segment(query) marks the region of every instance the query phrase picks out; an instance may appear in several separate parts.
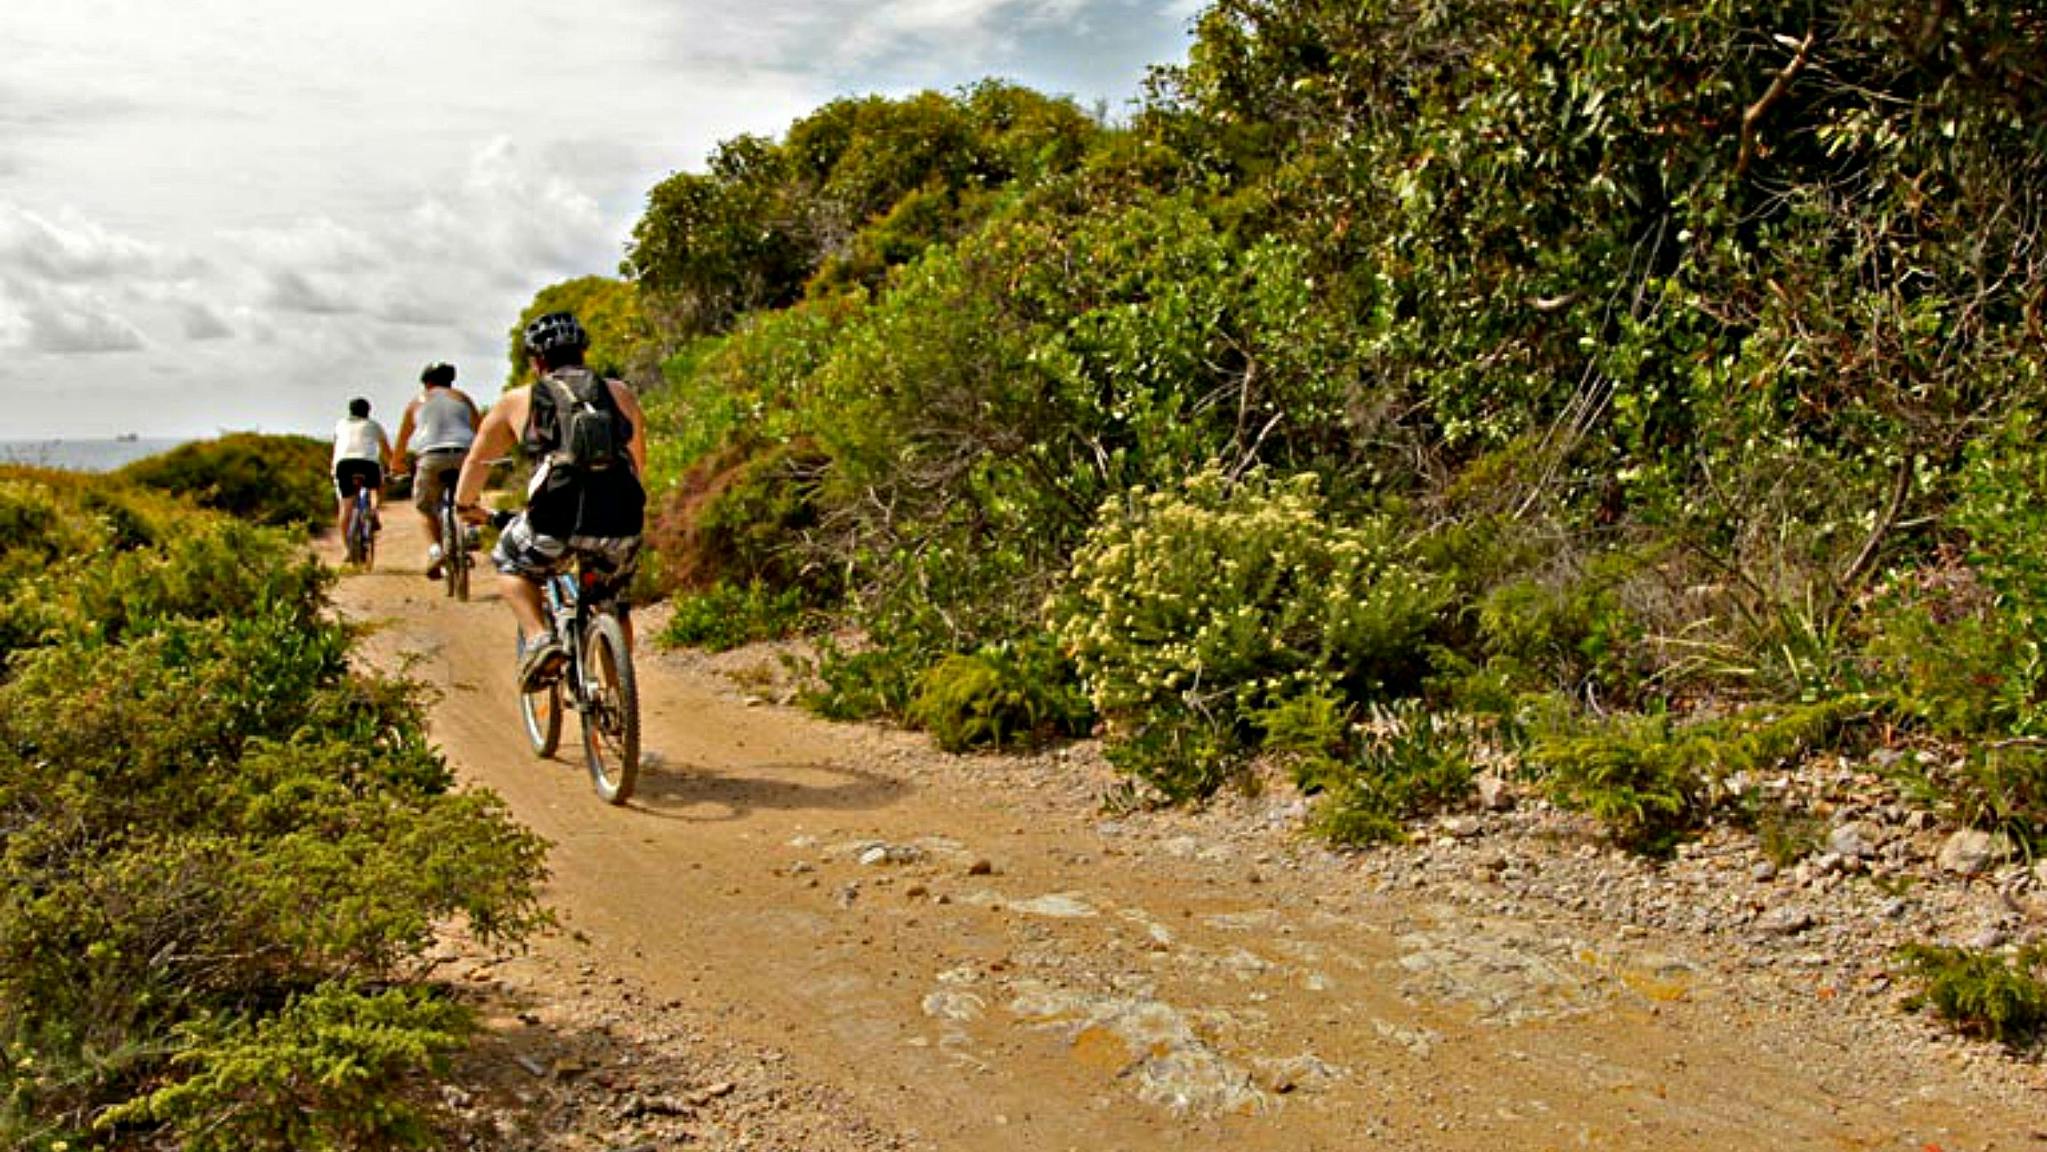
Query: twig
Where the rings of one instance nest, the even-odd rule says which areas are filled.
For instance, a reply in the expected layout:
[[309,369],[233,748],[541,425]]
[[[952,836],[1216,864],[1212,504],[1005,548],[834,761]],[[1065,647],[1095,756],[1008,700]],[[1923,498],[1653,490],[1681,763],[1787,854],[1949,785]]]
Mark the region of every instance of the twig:
[[1758,100],[1746,108],[1741,119],[1740,146],[1736,170],[1737,177],[1745,175],[1756,153],[1756,129],[1763,116],[1785,95],[1793,81],[1807,64],[1816,33],[1810,30],[1799,43],[1792,59],[1776,73],[1770,86]]

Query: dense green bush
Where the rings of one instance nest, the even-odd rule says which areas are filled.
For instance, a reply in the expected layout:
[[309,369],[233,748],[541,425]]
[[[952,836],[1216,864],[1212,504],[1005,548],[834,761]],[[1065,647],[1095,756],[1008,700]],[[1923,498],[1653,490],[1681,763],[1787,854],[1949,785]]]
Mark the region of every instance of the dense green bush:
[[1811,704],[1765,707],[1724,717],[1686,722],[1665,713],[1621,714],[1602,720],[1580,718],[1566,708],[1556,710],[1534,722],[1528,759],[1561,804],[1593,814],[1623,845],[1652,854],[1665,854],[1698,828],[1728,796],[1727,781],[1737,773],[1753,773],[1791,763],[1813,749],[1832,746],[1845,728],[1878,714],[1878,704],[1867,698],[1843,697]]
[[678,594],[673,601],[673,613],[660,638],[666,645],[699,647],[717,653],[759,641],[778,639],[797,631],[804,612],[801,587],[789,587],[776,591],[756,580],[742,587],[719,582],[704,590]]
[[1417,700],[1401,700],[1358,717],[1357,710],[1328,695],[1313,693],[1285,700],[1258,717],[1265,734],[1264,748],[1289,767],[1295,782],[1305,793],[1320,796],[1311,823],[1316,831],[1333,842],[1352,846],[1404,838],[1404,820],[1460,805],[1470,797],[1473,774],[1473,735],[1459,717],[1432,714]]
[[925,671],[907,708],[908,720],[931,733],[942,748],[956,752],[978,747],[1003,748],[1085,733],[1092,722],[1093,710],[1049,638],[1041,635],[1017,645],[992,646],[972,654],[947,656]]
[[[192,1147],[368,1147],[425,1140],[406,1094],[460,1030],[459,1014],[431,999],[392,990],[443,919],[463,915],[485,939],[518,939],[537,924],[541,847],[488,793],[451,793],[452,775],[427,741],[417,688],[351,670],[349,631],[326,611],[326,575],[285,535],[206,514],[191,513],[159,526],[164,545],[73,557],[67,583],[0,589],[10,603],[35,597],[43,629],[0,672],[0,1049],[0,1141],[13,1145],[173,1139]],[[60,514],[100,522],[110,542],[120,531],[77,494],[56,494]]]
[[[1413,691],[1427,670],[1424,637],[1442,602],[1428,579],[1403,566],[1393,533],[1383,525],[1333,523],[1311,475],[1280,483],[1255,476],[1235,483],[1212,467],[1167,491],[1134,493],[1128,508],[1109,510],[1076,557],[1071,583],[1051,605],[1054,624],[1100,713],[1132,733],[1122,753],[1134,769],[1170,795],[1200,794],[1228,774],[1234,754],[1256,749],[1260,715],[1309,694],[1366,701]],[[1189,729],[1185,736],[1167,735],[1168,726]]]
[[190,443],[125,466],[118,475],[133,482],[188,498],[200,505],[250,522],[272,526],[316,526],[330,522],[334,509],[331,475],[331,445],[303,436],[233,433],[212,440]]
[[435,1135],[419,1105],[390,1098],[389,1086],[418,1071],[444,1068],[446,1055],[462,1047],[473,1021],[458,1004],[399,988],[371,994],[334,985],[320,985],[267,1017],[200,1018],[179,1031],[181,1080],[107,1112],[97,1126],[102,1129],[155,1122],[183,1135],[187,1152],[298,1152],[309,1149],[432,1147]]

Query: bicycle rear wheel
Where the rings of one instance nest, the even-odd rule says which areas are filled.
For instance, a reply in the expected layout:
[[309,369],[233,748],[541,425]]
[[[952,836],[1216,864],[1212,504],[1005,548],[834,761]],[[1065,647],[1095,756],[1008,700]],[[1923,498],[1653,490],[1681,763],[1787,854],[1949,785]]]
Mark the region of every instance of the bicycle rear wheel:
[[454,511],[451,498],[444,498],[440,520],[443,575],[447,594],[465,603],[469,598],[470,583],[469,574],[473,559],[464,546],[463,524]]
[[583,739],[586,759],[596,793],[609,804],[622,805],[629,799],[636,784],[639,761],[640,722],[635,674],[622,628],[616,618],[606,613],[592,618],[581,656],[586,697],[582,713]]
[[[562,724],[562,691],[560,678],[555,678],[538,690],[520,692],[520,710],[531,749],[537,756],[545,758],[553,754],[559,746]],[[526,638],[522,628],[519,633],[519,651],[523,652]]]
[[369,502],[359,496],[354,505],[348,528],[346,547],[349,562],[366,572],[373,568],[375,553],[375,534],[371,519],[371,510]]

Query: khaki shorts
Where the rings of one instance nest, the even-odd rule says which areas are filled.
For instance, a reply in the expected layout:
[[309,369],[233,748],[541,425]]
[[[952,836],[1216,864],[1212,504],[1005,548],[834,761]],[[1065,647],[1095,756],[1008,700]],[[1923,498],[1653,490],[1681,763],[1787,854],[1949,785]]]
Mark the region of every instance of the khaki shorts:
[[466,450],[432,450],[417,457],[414,467],[413,490],[414,505],[422,512],[430,516],[436,515],[443,491],[451,490],[466,458]]

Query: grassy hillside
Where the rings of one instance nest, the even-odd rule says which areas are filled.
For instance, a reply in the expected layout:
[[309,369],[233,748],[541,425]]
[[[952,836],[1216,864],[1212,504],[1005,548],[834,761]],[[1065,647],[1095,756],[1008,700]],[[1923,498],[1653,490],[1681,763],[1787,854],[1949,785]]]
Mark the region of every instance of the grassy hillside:
[[1723,816],[1729,774],[1890,742],[1943,747],[1952,769],[1920,782],[1950,818],[2047,843],[2046,674],[2037,639],[2047,606],[2046,479],[2034,443],[2047,377],[2047,21],[2036,4],[1703,3],[1674,9],[1597,4],[1219,1],[1202,14],[1188,65],[1158,72],[1128,125],[1097,125],[1067,105],[1000,87],[830,105],[774,141],[747,137],[652,192],[626,266],[665,369],[653,395],[660,572],[683,587],[680,638],[722,643],[822,619],[858,628],[860,646],[825,652],[819,707],[1007,741],[1103,725],[1118,762],[1164,797],[1201,797],[1264,757],[1326,797],[1318,825],[1342,840],[1399,833],[1401,819],[1457,798],[1478,744],[1652,852]]

